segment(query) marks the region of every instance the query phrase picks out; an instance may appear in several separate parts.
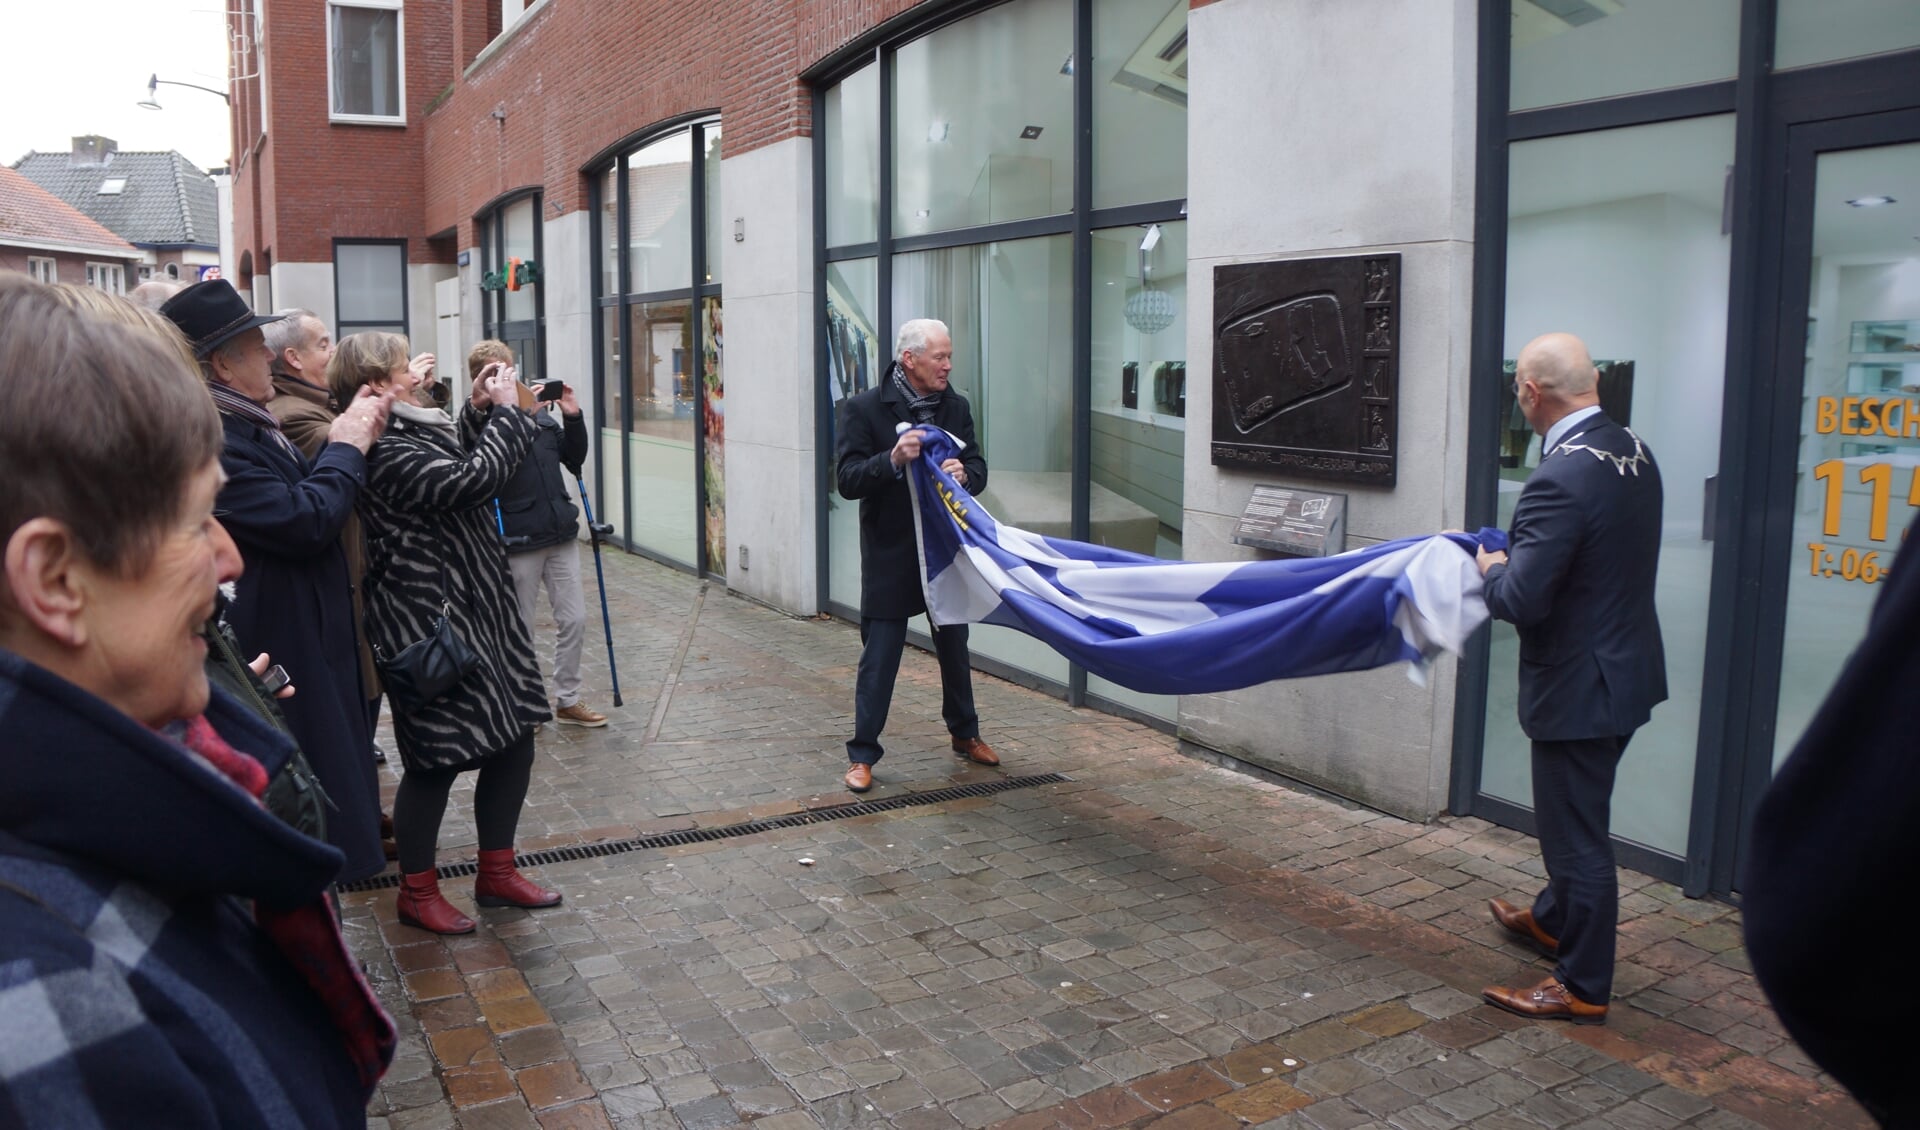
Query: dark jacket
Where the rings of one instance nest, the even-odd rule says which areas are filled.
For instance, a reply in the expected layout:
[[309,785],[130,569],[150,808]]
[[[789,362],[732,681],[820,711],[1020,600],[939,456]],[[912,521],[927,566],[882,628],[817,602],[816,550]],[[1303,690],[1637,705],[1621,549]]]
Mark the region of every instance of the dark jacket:
[[1662,483],[1651,452],[1628,430],[1598,412],[1574,425],[1531,475],[1517,505],[1510,534],[1510,562],[1487,570],[1484,593],[1491,615],[1517,625],[1520,644],[1518,715],[1524,732],[1535,741],[1565,741],[1629,735],[1648,720],[1653,706],[1667,698],[1664,652],[1654,601],[1662,525]]
[[[0,997],[0,1042],[15,1053],[0,1058],[0,1122],[10,1125],[133,1127],[361,1127],[374,1080],[392,1051],[392,1030],[340,938],[324,896],[342,863],[339,851],[288,828],[205,760],[45,670],[0,650],[0,873]],[[205,717],[228,744],[272,773],[291,751],[286,739],[217,690]],[[311,948],[289,950],[267,923],[292,913],[310,925]],[[337,1004],[358,1020],[360,1061],[315,984],[337,986]]]
[[395,415],[370,453],[367,490],[361,502],[369,555],[366,589],[366,628],[378,655],[391,656],[429,634],[447,603],[452,627],[480,658],[480,665],[448,694],[415,711],[394,710],[394,731],[402,760],[408,770],[474,767],[551,717],[527,626],[521,616],[493,511],[493,500],[525,457],[536,427],[528,415],[515,407],[495,407],[485,417],[468,405],[459,416],[457,436]]
[[[1920,1091],[1913,1083],[1911,1020],[1866,986],[1903,984],[1908,955],[1897,930],[1876,942],[1870,924],[1878,917],[1897,918],[1900,895],[1920,867],[1920,696],[1920,533],[1911,531],[1878,595],[1865,637],[1759,803],[1740,885],[1746,944],[1755,974],[1787,1032],[1815,1062],[1836,1076],[1885,1126],[1920,1127]],[[1860,921],[1869,933],[1835,926]]]
[[568,490],[568,477],[578,477],[588,452],[588,432],[582,416],[542,410],[530,414],[537,427],[532,447],[498,497],[508,552],[516,553],[545,548],[577,538],[579,513]]
[[[839,401],[836,413],[837,488],[844,498],[860,501],[860,536],[862,571],[862,617],[880,619],[905,619],[925,610],[911,509],[911,496],[905,477],[892,466],[889,455],[897,440],[896,424],[913,422],[905,400],[891,380],[892,367],[875,388]],[[931,422],[966,443],[961,459],[966,471],[966,490],[977,497],[986,487],[988,468],[976,436],[968,401],[950,386]]]
[[221,464],[230,478],[216,500],[220,519],[239,547],[245,567],[226,618],[249,656],[265,651],[287,671],[298,692],[280,704],[288,725],[334,805],[329,811],[328,839],[348,856],[340,880],[351,881],[377,873],[386,866],[379,835],[380,805],[369,721],[361,682],[349,569],[339,540],[366,478],[366,459],[350,444],[329,444],[312,464],[285,451],[263,427],[248,420],[222,414],[225,438]]
[[[329,392],[277,371],[274,377],[275,396],[267,407],[281,423],[284,432],[309,461],[316,459],[328,444],[330,430],[336,415],[331,409]],[[346,560],[353,593],[354,622],[359,638],[362,694],[370,701],[379,697],[382,692],[369,647],[359,626],[363,621],[363,606],[360,589],[364,573],[364,539],[357,512],[349,516],[341,531],[341,547]]]

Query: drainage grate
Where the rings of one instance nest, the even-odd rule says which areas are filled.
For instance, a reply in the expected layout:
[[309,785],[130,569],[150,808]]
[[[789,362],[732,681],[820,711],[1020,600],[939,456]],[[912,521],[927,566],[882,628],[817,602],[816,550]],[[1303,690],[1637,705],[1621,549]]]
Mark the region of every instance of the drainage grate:
[[[1069,777],[1057,772],[1008,778],[827,807],[738,824],[674,832],[622,840],[561,847],[517,854],[516,866],[529,867],[607,857],[633,852],[741,837],[786,828],[814,824],[1070,781]],[[400,880],[395,872],[340,885],[341,892],[359,892],[397,887]],[[473,861],[444,864],[436,869],[441,880],[471,876],[478,871]]]

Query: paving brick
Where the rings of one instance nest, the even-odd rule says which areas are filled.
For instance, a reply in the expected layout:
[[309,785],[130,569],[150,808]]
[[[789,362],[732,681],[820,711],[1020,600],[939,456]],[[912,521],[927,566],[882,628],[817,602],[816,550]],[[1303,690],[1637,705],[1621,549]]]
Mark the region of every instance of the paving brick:
[[[1487,920],[1485,898],[1524,896],[1544,875],[1532,839],[1471,817],[1414,824],[1218,771],[1180,755],[1174,738],[979,675],[975,697],[1011,772],[1064,770],[1071,783],[540,869],[567,901],[549,912],[486,911],[474,936],[444,939],[397,925],[391,891],[346,896],[345,923],[383,999],[404,1021],[401,1053],[369,1112],[390,1128],[486,1119],[496,1124],[682,1126],[794,1126],[1125,1125],[1257,1117],[1278,1127],[1510,1128],[1614,1121],[1621,1130],[1685,1123],[1853,1127],[1865,1116],[1785,1036],[1750,977],[1733,910],[1624,871],[1616,1004],[1605,1027],[1537,1025],[1480,1004],[1481,986],[1537,978],[1546,969]],[[847,625],[788,619],[652,564],[610,553],[606,575],[633,695],[604,731],[541,729],[521,843],[556,847],[654,830],[707,827],[845,801],[837,782],[857,640]],[[1003,774],[955,763],[945,749],[936,665],[913,650],[904,658],[881,786],[908,792]],[[471,858],[471,779],[460,779],[442,840],[446,858]],[[488,1080],[511,1068],[525,1093],[482,1101]]]

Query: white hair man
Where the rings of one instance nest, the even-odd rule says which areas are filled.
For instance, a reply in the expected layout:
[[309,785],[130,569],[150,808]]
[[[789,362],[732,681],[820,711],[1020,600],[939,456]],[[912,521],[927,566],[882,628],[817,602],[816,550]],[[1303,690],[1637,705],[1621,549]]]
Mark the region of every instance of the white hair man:
[[[836,485],[843,498],[859,501],[862,563],[861,632],[863,647],[856,679],[854,735],[847,743],[850,766],[843,779],[849,790],[862,794],[872,787],[872,768],[884,753],[880,743],[904,646],[908,619],[925,610],[905,466],[921,456],[924,433],[911,427],[896,434],[898,424],[937,426],[963,442],[961,457],[946,460],[941,468],[976,495],[986,487],[987,469],[967,399],[949,386],[954,354],[948,326],[938,320],[921,318],[907,321],[898,330],[894,361],[874,388],[842,400],[837,407]],[[933,629],[943,688],[942,711],[955,755],[985,766],[1000,762],[981,737],[971,689],[967,627],[960,625]]]

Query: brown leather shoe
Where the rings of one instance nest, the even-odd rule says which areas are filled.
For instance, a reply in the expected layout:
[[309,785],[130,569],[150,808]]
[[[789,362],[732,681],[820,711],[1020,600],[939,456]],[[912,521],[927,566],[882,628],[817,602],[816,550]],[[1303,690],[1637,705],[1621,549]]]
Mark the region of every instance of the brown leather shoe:
[[853,762],[844,777],[845,786],[851,791],[857,793],[863,793],[871,789],[873,782],[871,766],[863,763]]
[[1516,989],[1498,986],[1483,989],[1483,999],[1501,1009],[1530,1019],[1563,1019],[1585,1025],[1604,1024],[1609,1007],[1604,1004],[1590,1004],[1573,995],[1560,981],[1550,976],[1530,988]]
[[608,717],[596,711],[581,702],[577,702],[571,705],[557,708],[555,712],[556,723],[592,728],[605,727],[608,723]]
[[1492,898],[1489,905],[1494,921],[1543,955],[1549,957],[1557,957],[1558,940],[1541,929],[1535,921],[1530,909],[1518,908],[1500,898]]
[[951,747],[956,756],[963,757],[975,763],[990,766],[1000,765],[1000,760],[983,740],[976,738],[956,738],[952,740]]

